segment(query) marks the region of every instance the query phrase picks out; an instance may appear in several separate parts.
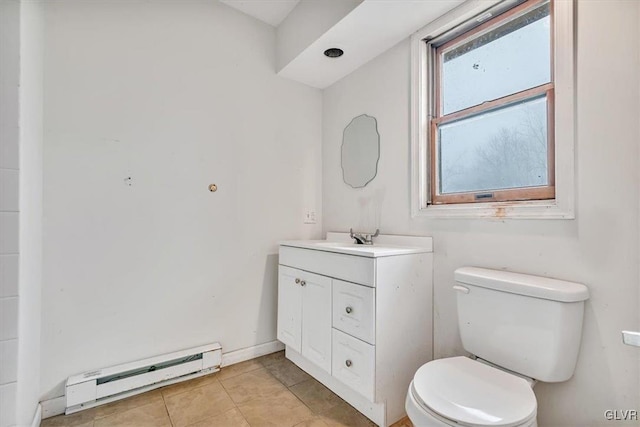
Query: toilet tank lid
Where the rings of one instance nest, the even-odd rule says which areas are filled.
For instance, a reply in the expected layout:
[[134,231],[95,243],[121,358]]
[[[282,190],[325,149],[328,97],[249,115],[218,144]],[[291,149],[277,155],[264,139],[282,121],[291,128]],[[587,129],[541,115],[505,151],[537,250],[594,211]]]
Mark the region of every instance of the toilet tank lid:
[[454,277],[456,282],[532,297],[563,302],[577,302],[587,300],[589,296],[588,288],[582,284],[578,283],[518,273],[474,267],[463,267],[455,270]]

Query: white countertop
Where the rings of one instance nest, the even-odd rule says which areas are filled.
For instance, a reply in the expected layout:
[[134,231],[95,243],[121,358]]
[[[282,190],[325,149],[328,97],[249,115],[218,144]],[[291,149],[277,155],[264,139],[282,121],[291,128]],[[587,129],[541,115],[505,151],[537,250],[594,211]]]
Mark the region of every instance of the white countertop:
[[294,240],[280,242],[280,246],[285,246],[351,255],[374,258],[419,253],[423,253],[432,252],[429,247],[417,247],[375,243],[372,245],[364,245],[347,242],[322,240]]

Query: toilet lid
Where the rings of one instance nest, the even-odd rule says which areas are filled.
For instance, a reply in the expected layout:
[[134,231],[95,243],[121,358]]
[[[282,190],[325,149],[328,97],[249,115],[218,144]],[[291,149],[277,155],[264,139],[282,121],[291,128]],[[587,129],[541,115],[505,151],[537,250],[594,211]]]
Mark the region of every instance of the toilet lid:
[[537,407],[536,398],[529,383],[521,378],[466,357],[454,357],[435,360],[424,365],[415,373],[413,384],[415,397],[419,399],[427,408],[444,417],[471,426],[500,426],[504,427],[517,426],[535,415]]

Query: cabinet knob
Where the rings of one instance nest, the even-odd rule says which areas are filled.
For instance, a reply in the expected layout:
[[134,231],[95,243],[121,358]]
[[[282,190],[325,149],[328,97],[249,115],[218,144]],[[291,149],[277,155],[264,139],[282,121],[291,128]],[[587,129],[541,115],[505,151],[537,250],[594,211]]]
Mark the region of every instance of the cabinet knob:
[[301,286],[305,286],[306,284],[307,283],[303,280],[301,280],[300,283]]
[[346,313],[348,314],[352,313],[353,309],[352,307],[348,306],[345,309]]
[[298,278],[296,278],[295,281],[296,284],[299,284],[300,283],[300,279]]
[[348,359],[345,361],[345,365],[348,367],[351,367],[352,365],[352,361]]

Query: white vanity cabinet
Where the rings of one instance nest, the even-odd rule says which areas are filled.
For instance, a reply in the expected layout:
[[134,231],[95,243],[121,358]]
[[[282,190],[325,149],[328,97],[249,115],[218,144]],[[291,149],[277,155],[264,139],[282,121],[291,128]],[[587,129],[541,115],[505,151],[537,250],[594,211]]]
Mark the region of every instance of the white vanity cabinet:
[[330,278],[281,265],[279,271],[278,293],[279,297],[278,324],[278,339],[295,350],[326,371],[331,373],[331,300],[332,282]]
[[417,368],[432,359],[432,241],[430,237],[379,236],[373,246],[354,245],[346,233],[328,233],[326,241],[292,241],[280,243],[277,338],[286,345],[286,357],[344,399],[377,424],[383,426],[389,425],[405,416],[404,402],[409,384]]

